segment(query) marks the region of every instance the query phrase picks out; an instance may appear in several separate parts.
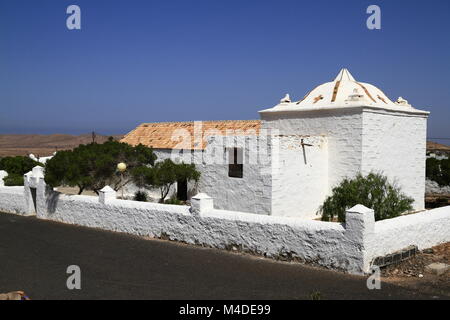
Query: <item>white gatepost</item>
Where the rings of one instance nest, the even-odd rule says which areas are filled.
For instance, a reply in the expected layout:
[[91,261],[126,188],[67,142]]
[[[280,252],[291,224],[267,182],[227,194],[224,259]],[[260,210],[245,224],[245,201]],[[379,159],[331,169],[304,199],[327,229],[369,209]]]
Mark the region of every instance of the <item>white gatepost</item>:
[[104,188],[99,191],[99,202],[103,204],[106,204],[113,200],[116,200],[117,196],[117,194],[115,190],[108,186],[105,186]]
[[25,214],[30,215],[45,216],[46,212],[46,191],[47,187],[44,178],[44,168],[41,166],[36,166],[31,171],[24,175],[24,186],[25,208]]
[[214,209],[214,205],[213,198],[204,193],[199,193],[191,198],[191,213],[198,215],[200,215],[203,213],[210,211]]
[[0,187],[3,187],[4,185],[4,177],[5,179],[8,175],[8,173],[6,171],[2,170],[0,170]]
[[353,266],[349,268],[349,272],[352,273],[359,274],[368,273],[370,268],[370,261],[367,259],[368,255],[368,250],[370,249],[371,239],[374,236],[375,222],[374,210],[359,204],[346,211],[345,235],[349,243],[349,248],[347,253]]

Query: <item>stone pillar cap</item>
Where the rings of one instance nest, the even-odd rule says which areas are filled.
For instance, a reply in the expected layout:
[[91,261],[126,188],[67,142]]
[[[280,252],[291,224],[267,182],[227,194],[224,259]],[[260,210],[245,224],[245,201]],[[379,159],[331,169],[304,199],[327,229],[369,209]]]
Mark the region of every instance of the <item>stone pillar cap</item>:
[[117,192],[109,186],[106,186],[99,191],[101,192],[108,193],[113,192]]
[[212,198],[205,193],[198,193],[198,194],[192,197],[192,199],[210,199]]
[[44,177],[44,168],[41,166],[35,166],[34,168],[33,166],[32,172],[32,176],[35,177],[39,178]]
[[365,213],[369,213],[373,212],[373,209],[368,208],[363,205],[359,204],[358,204],[347,210],[347,212],[358,213],[364,214]]

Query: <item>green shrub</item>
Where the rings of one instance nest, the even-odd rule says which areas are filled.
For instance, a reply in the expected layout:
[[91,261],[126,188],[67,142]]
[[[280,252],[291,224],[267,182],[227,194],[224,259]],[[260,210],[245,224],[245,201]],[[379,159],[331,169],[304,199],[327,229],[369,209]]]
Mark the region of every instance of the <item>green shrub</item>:
[[177,198],[176,196],[173,196],[169,199],[164,201],[166,202],[163,203],[167,204],[176,205],[184,205],[185,203]]
[[314,292],[310,293],[309,298],[311,300],[322,300],[322,295],[320,291],[312,291]]
[[137,191],[134,195],[134,196],[133,200],[135,201],[146,202],[148,201],[148,197],[146,192],[142,191]]
[[13,174],[8,174],[8,176],[4,178],[4,182],[5,186],[23,186],[24,184],[24,179],[23,175]]
[[337,187],[333,188],[331,196],[327,197],[325,201],[319,210],[323,221],[332,221],[336,216],[339,222],[345,222],[345,214],[346,210],[358,204],[374,209],[376,221],[396,217],[407,211],[412,210],[412,204],[414,200],[404,195],[398,187],[394,184],[389,183],[387,177],[380,174],[371,173],[365,177],[359,174],[353,179],[344,179]]

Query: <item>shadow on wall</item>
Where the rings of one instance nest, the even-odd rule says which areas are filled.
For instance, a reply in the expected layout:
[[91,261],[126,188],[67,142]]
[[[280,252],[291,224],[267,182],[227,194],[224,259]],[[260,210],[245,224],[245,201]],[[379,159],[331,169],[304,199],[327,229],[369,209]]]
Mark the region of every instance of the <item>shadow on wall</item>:
[[46,192],[46,206],[48,214],[53,214],[57,211],[56,210],[61,193],[50,189],[47,189]]

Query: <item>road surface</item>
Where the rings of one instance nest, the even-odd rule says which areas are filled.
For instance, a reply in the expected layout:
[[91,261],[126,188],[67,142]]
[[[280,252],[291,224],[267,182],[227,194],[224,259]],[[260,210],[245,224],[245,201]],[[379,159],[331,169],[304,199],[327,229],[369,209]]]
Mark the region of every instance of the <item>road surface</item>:
[[[286,263],[213,249],[196,247],[167,241],[144,239],[128,235],[40,220],[33,218],[0,213],[0,292],[23,290],[33,299],[310,299],[313,292],[319,292],[321,299],[413,299],[434,297],[383,283],[381,290],[367,290],[365,278],[293,263]],[[67,290],[66,281],[69,276],[66,272],[69,265],[78,265],[81,270],[81,290]]]

